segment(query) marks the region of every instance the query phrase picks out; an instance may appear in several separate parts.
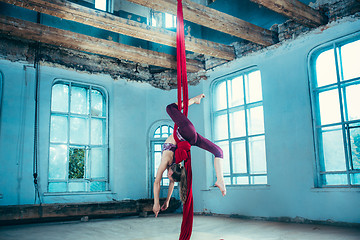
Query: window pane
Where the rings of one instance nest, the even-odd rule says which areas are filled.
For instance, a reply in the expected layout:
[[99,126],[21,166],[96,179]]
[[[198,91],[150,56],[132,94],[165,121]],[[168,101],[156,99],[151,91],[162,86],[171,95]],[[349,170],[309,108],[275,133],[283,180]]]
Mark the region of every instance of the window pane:
[[320,111],[321,125],[336,123],[341,121],[340,112],[339,98],[337,89],[333,90],[319,93],[319,103]]
[[342,47],[341,48],[341,53],[343,72],[343,76],[344,80],[352,79],[360,76],[359,58],[360,54],[360,40],[347,44]]
[[68,188],[69,186],[69,191],[72,192],[85,191],[85,184],[87,183],[83,182],[69,182]]
[[218,142],[217,144],[223,151],[223,171],[224,175],[229,175],[230,173],[230,166],[229,149],[229,143],[226,141],[222,142]]
[[360,128],[352,128],[354,129],[350,129],[350,136],[351,152],[352,168],[355,169],[360,170]]
[[162,181],[162,186],[169,186],[169,182],[170,182],[168,178],[163,178]]
[[224,181],[225,185],[231,185],[231,181],[230,177],[224,177]]
[[245,136],[246,134],[245,115],[245,111],[243,110],[239,111],[237,111],[229,114],[230,126],[230,134],[232,138]]
[[64,112],[68,112],[68,102],[69,96],[68,98],[69,89],[68,85],[62,84],[54,84],[52,88],[51,106],[51,110],[54,111]]
[[165,28],[172,28],[176,27],[176,20],[175,16],[167,13],[165,13]]
[[215,96],[214,109],[215,111],[225,109],[227,108],[226,91],[226,81],[222,81],[221,83],[217,84],[215,91]]
[[351,184],[355,185],[359,185],[360,183],[360,173],[354,173],[356,174],[352,174],[350,175],[351,183]]
[[360,109],[359,105],[360,101],[360,84],[356,85],[353,85],[346,87],[346,102],[348,114],[348,120],[356,120],[360,119]]
[[67,143],[68,136],[68,122],[67,117],[52,115],[51,118],[50,140],[52,142],[63,143]]
[[56,145],[52,144],[50,145],[49,158],[49,179],[58,179],[65,180],[67,171],[66,172],[67,162],[67,146],[65,145]]
[[228,81],[228,95],[229,107],[232,107],[242,105],[244,104],[244,97],[243,80],[243,76],[239,76],[241,77],[238,77]]
[[249,135],[260,134],[264,133],[264,123],[263,110],[263,106],[261,106],[257,107],[251,108],[247,110],[248,118],[248,129]]
[[89,109],[88,104],[89,100],[88,99],[88,89],[81,87],[72,87],[71,90],[71,113],[84,114],[88,114],[89,112],[88,107]]
[[167,138],[169,135],[169,130],[168,132],[169,128],[168,126],[162,126],[161,129],[162,134],[161,137],[163,138]]
[[247,102],[248,103],[260,101],[262,100],[262,93],[261,78],[260,71],[255,71],[247,75],[246,80],[246,82]]
[[225,114],[217,116],[216,116],[214,120],[215,130],[215,140],[220,140],[229,138],[228,137],[228,124],[227,115]]
[[256,136],[258,137],[253,137],[249,138],[249,143],[250,163],[250,173],[255,173],[259,174],[260,173],[266,173],[266,163],[265,142],[265,137],[263,136]]
[[84,178],[85,168],[85,149],[77,148],[70,148],[69,151],[69,179],[80,179]]
[[91,144],[94,145],[102,145],[104,144],[105,136],[105,120],[97,119],[92,119],[91,122]]
[[107,170],[106,158],[105,153],[103,148],[92,148],[90,152],[90,163],[91,175],[91,179],[97,179],[102,178],[102,179],[106,177],[106,168]]
[[94,181],[96,182],[90,182],[90,191],[94,192],[99,191],[106,191],[106,183],[104,182],[100,182]]
[[154,155],[154,165],[155,171],[154,171],[156,175],[159,166],[161,162],[161,152],[155,152]]
[[316,61],[316,71],[317,85],[318,87],[331,84],[337,82],[336,67],[335,62],[334,51],[335,50],[331,49],[324,52],[319,55]]
[[232,157],[233,169],[233,173],[247,173],[246,152],[246,146],[245,141],[238,141],[232,143]]
[[107,0],[95,0],[95,8],[98,9],[105,11],[106,11],[106,4]]
[[89,134],[88,119],[84,118],[72,117],[70,119],[70,142],[73,144],[88,144],[89,142]]
[[337,128],[324,128],[321,134],[322,140],[323,162],[322,171],[339,171],[346,170],[345,159],[345,155],[343,141],[343,136],[341,128],[338,125]]
[[249,177],[235,177],[234,176],[233,181],[234,184],[245,185],[249,184]]
[[162,147],[161,144],[154,144],[154,151],[162,151]]
[[253,176],[249,177],[251,178],[251,183],[254,184],[267,184],[267,176]]
[[321,180],[323,185],[346,185],[348,184],[347,175],[345,174],[325,174],[321,176]]
[[67,183],[65,182],[50,182],[48,187],[48,191],[51,192],[66,192],[67,190]]
[[101,92],[97,90],[92,90],[91,93],[91,114],[94,116],[105,116],[105,115],[104,97]]

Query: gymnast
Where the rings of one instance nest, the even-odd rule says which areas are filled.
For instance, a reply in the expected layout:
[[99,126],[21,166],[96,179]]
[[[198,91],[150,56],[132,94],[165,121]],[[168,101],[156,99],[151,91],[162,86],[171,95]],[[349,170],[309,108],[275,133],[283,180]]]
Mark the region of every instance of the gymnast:
[[[214,164],[217,180],[215,184],[220,190],[224,197],[226,194],[226,187],[225,187],[222,169],[222,163],[223,153],[221,148],[207,139],[198,134],[190,121],[178,108],[177,104],[174,103],[167,106],[166,110],[168,114],[178,127],[177,131],[167,138],[167,139],[163,145],[161,162],[157,172],[154,184],[154,201],[153,210],[156,218],[160,210],[164,211],[168,208],[170,199],[174,188],[174,182],[180,182],[180,198],[183,204],[186,200],[187,187],[186,182],[186,169],[180,164],[176,164],[175,161],[174,153],[177,147],[173,134],[176,134],[180,141],[188,141],[193,146],[197,146],[212,153],[215,157]],[[170,181],[168,189],[167,197],[160,209],[159,197],[160,189],[160,184],[164,170],[168,170],[168,177]],[[189,99],[189,106],[193,104],[200,104],[205,95],[201,94],[197,96]]]

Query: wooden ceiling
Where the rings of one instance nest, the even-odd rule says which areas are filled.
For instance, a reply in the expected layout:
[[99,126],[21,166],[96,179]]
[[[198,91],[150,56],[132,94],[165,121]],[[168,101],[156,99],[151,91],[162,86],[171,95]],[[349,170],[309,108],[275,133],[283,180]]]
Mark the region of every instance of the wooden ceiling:
[[[36,23],[0,15],[0,33],[53,45],[107,56],[139,63],[173,69],[176,69],[176,57],[171,55],[131,46],[108,40],[93,37]],[[80,23],[98,28],[167,46],[176,47],[176,33],[162,28],[154,27],[128,19],[123,18],[98,10],[89,8],[64,0],[0,0],[0,1],[37,12]],[[269,46],[278,43],[277,33],[208,7],[187,0],[183,0],[184,19],[191,22],[265,46]],[[251,1],[283,15],[299,23],[313,28],[327,23],[327,18],[317,11],[297,0],[251,0]],[[185,40],[186,50],[222,60],[231,61],[236,57],[232,46],[222,44],[188,36]],[[129,1],[158,11],[176,14],[177,0],[127,0]],[[187,58],[187,68],[189,72],[198,72],[205,69],[204,62]]]

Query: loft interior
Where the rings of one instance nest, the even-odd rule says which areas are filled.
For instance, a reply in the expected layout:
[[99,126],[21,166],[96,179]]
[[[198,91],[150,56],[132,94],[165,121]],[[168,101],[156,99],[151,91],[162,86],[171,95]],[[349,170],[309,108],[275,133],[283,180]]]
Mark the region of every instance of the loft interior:
[[[173,123],[165,109],[167,105],[177,101],[176,48],[176,0],[0,0],[0,213],[1,225],[32,222],[134,215],[152,214],[154,181],[161,159],[162,145],[173,132]],[[183,0],[187,73],[190,97],[206,94],[201,104],[189,106],[189,118],[199,133],[220,147],[223,152],[223,172],[228,194],[223,198],[214,184],[216,179],[213,156],[200,148],[192,147],[194,214],[220,215],[285,222],[349,225],[359,227],[360,215],[356,209],[360,198],[360,65],[360,0]],[[179,186],[175,185],[169,210],[180,214]],[[166,198],[170,181],[165,172],[161,182],[160,198]]]

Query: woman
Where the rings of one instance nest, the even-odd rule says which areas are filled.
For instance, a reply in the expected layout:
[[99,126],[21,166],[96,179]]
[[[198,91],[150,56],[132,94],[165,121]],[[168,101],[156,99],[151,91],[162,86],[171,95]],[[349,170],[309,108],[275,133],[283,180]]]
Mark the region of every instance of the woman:
[[[176,102],[167,106],[166,111],[172,119],[178,126],[178,130],[170,136],[168,137],[163,146],[162,157],[160,165],[157,172],[154,184],[154,201],[153,210],[156,218],[161,208],[162,212],[168,208],[170,199],[173,191],[175,181],[180,183],[180,196],[183,203],[186,199],[186,170],[179,164],[175,164],[174,153],[177,147],[173,134],[177,134],[177,137],[182,141],[188,141],[193,146],[197,146],[212,153],[215,157],[214,164],[217,180],[215,184],[220,190],[224,197],[226,194],[226,188],[224,182],[222,170],[222,163],[223,153],[220,147],[216,145],[196,132],[195,128],[188,118],[184,114],[179,111]],[[159,199],[160,185],[164,170],[168,170],[168,177],[170,181],[168,190],[168,194],[165,203],[160,207]],[[193,104],[201,104],[201,99],[205,97],[204,93],[189,99],[189,106]]]

